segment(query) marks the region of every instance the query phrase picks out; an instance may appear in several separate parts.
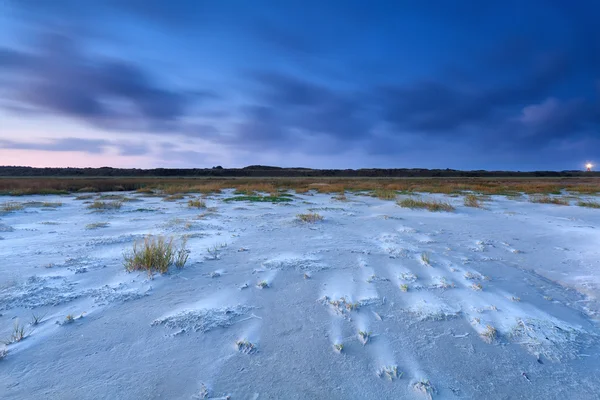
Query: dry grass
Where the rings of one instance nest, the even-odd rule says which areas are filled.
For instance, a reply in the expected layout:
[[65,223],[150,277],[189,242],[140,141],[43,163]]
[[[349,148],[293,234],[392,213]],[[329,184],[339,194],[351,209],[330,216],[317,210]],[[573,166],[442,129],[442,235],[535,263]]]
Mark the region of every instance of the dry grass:
[[9,337],[3,341],[5,345],[9,345],[10,344],[19,342],[26,338],[27,334],[25,330],[25,326],[22,324],[20,324],[18,320],[15,320],[13,327],[13,328]]
[[18,211],[24,209],[24,205],[22,203],[14,202],[6,202],[1,205],[0,206],[0,211],[5,212],[11,212]]
[[542,196],[534,196],[529,200],[533,203],[551,204],[558,205],[568,206],[570,204],[568,200],[563,198],[558,197]]
[[502,178],[474,177],[436,178],[358,178],[302,177],[238,177],[234,178],[182,177],[142,177],[130,178],[126,177],[104,178],[36,178],[32,177],[10,178],[0,178],[0,194],[24,195],[33,194],[65,194],[79,192],[137,191],[152,195],[158,192],[163,192],[169,195],[181,193],[218,193],[222,190],[230,188],[246,192],[256,192],[273,193],[279,189],[294,190],[298,193],[305,193],[312,190],[322,193],[339,193],[344,190],[363,191],[385,190],[406,193],[436,193],[453,194],[468,191],[481,194],[510,196],[520,194],[560,194],[561,189],[581,194],[593,194],[600,193],[600,177],[530,178],[512,177]]
[[456,210],[450,203],[434,200],[423,200],[411,198],[407,198],[397,202],[398,205],[405,208],[418,209],[426,209],[430,211],[435,212],[443,211],[450,212]]
[[115,201],[103,201],[97,200],[87,206],[88,209],[91,209],[99,211],[110,210],[117,210],[121,208],[123,204],[123,202],[119,200]]
[[497,329],[490,325],[487,325],[485,330],[484,331],[480,333],[481,338],[487,343],[492,343],[497,337]]
[[375,189],[373,192],[373,196],[378,198],[382,200],[395,200],[397,196],[397,192],[395,190],[383,189]]
[[297,218],[303,222],[309,223],[313,223],[321,221],[324,219],[320,214],[316,213],[307,213],[305,214],[299,214],[298,213]]
[[579,201],[577,204],[578,206],[591,208],[600,209],[600,204],[599,202],[583,201]]
[[86,229],[90,230],[95,229],[108,227],[110,224],[107,222],[98,222],[96,223],[87,224],[86,226]]
[[477,196],[473,194],[467,194],[464,199],[464,205],[468,207],[473,207],[478,208],[482,207],[482,206],[479,200],[478,196]]
[[124,265],[127,271],[146,270],[150,276],[155,272],[162,273],[166,273],[171,265],[182,269],[186,263],[189,256],[189,250],[186,249],[186,239],[184,238],[178,247],[174,242],[173,238],[166,238],[162,236],[148,236],[141,242],[135,242],[132,250],[124,254]]
[[193,200],[189,200],[188,203],[188,207],[193,208],[206,208],[206,204],[203,200],[197,199]]

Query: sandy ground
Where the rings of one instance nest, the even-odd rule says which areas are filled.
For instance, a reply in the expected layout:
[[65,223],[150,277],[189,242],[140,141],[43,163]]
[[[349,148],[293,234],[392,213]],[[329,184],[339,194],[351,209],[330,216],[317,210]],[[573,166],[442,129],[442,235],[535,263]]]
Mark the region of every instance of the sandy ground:
[[[0,201],[63,202],[61,207],[30,207],[0,216],[0,338],[9,338],[15,321],[25,326],[26,338],[1,348],[8,352],[0,362],[0,399],[182,399],[199,398],[264,399],[457,399],[600,399],[599,303],[600,289],[600,211],[581,207],[534,204],[523,198],[492,197],[482,209],[464,207],[462,197],[444,197],[457,207],[451,214],[404,209],[392,202],[357,194],[342,202],[321,194],[296,195],[291,203],[224,202],[231,192],[206,198],[210,211],[187,208],[186,199],[167,203],[160,198],[126,194],[137,199],[116,211],[93,212],[73,196],[28,196]],[[150,278],[144,273],[126,273],[121,255],[146,234],[188,235],[191,254],[186,268]],[[325,216],[323,221],[308,225],[296,219],[296,214],[313,211]],[[107,226],[88,230],[87,224],[106,222]],[[67,315],[75,316],[71,323],[64,322]],[[33,326],[33,315],[43,318]]]

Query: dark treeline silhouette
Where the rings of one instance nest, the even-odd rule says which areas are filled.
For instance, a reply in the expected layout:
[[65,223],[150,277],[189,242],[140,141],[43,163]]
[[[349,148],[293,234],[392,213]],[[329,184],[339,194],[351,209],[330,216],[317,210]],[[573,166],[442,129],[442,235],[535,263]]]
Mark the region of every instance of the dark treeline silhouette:
[[402,177],[542,177],[581,177],[600,176],[600,172],[591,172],[575,170],[557,171],[532,171],[528,172],[512,171],[494,171],[476,170],[466,171],[450,169],[407,169],[403,168],[395,169],[321,169],[299,168],[285,168],[269,166],[252,165],[244,168],[225,168],[218,166],[212,168],[176,169],[157,168],[153,169],[131,169],[104,167],[100,168],[40,168],[16,166],[0,166],[0,176],[9,177],[342,177],[346,178],[357,177],[379,177],[383,178]]

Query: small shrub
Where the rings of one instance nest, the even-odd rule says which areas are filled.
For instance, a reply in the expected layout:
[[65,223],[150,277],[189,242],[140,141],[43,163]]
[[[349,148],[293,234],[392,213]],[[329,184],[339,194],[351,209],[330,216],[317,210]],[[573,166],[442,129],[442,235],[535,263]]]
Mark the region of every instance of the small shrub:
[[363,345],[366,345],[369,340],[371,336],[371,332],[363,331],[362,330],[358,332],[358,335],[359,339]]
[[88,209],[91,209],[99,211],[110,210],[117,210],[121,208],[123,204],[123,202],[119,200],[115,201],[101,201],[97,200],[87,206]]
[[450,212],[456,209],[450,204],[446,202],[436,201],[438,200],[427,201],[410,198],[406,198],[397,202],[398,205],[405,208],[418,209],[426,209],[433,212],[443,211]]
[[425,252],[423,252],[420,257],[423,264],[429,266],[431,265],[430,260],[431,262],[429,254]]
[[206,204],[204,201],[197,199],[195,200],[189,200],[188,203],[188,207],[193,208],[206,208]]
[[323,216],[320,215],[316,213],[307,213],[305,214],[299,214],[298,213],[297,218],[303,222],[310,223],[314,223],[323,220]]
[[185,238],[178,248],[174,243],[173,237],[168,239],[162,236],[148,236],[141,242],[135,242],[132,250],[124,254],[124,265],[127,271],[146,270],[150,276],[155,272],[166,273],[170,266],[174,265],[180,269],[184,266],[189,256],[189,251],[185,248],[186,244]]
[[600,209],[600,203],[598,202],[590,202],[580,201],[576,204],[581,207],[586,207],[591,208]]
[[244,340],[240,340],[236,341],[236,346],[238,351],[246,354],[250,354],[256,351],[256,346],[252,343],[247,340],[248,339],[242,339]]
[[569,201],[566,199],[557,197],[543,196],[534,196],[529,200],[533,203],[551,204],[567,206],[569,205]]
[[344,347],[342,343],[335,343],[333,346],[335,351],[339,353],[342,353]]
[[268,288],[270,287],[267,281],[263,280],[264,281],[260,281],[257,285],[258,288],[263,289]]
[[482,291],[483,287],[480,283],[475,283],[471,285],[471,288],[476,291]]
[[404,292],[408,292],[409,288],[408,284],[402,284],[401,286],[400,284],[400,289]]

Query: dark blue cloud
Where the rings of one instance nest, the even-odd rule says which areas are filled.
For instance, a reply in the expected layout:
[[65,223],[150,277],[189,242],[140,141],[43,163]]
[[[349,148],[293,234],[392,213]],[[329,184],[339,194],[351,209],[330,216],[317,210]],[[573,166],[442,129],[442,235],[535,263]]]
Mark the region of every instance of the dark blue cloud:
[[[561,1],[527,2],[433,1],[429,2],[301,1],[234,0],[218,2],[139,0],[110,0],[99,2],[25,0],[12,2],[15,17],[28,22],[29,30],[0,45],[0,82],[9,82],[0,89],[0,104],[6,108],[54,114],[83,121],[101,129],[203,138],[234,152],[255,149],[278,153],[293,151],[305,154],[341,154],[351,150],[388,158],[430,146],[432,157],[445,159],[454,167],[477,168],[483,165],[469,165],[465,153],[488,152],[514,169],[538,156],[539,165],[551,165],[553,158],[579,163],[579,157],[600,158],[600,150],[582,145],[600,140],[600,39],[595,16],[600,13],[600,5],[589,0],[568,4]],[[565,156],[566,148],[578,149]],[[31,37],[39,37],[33,46]]]

